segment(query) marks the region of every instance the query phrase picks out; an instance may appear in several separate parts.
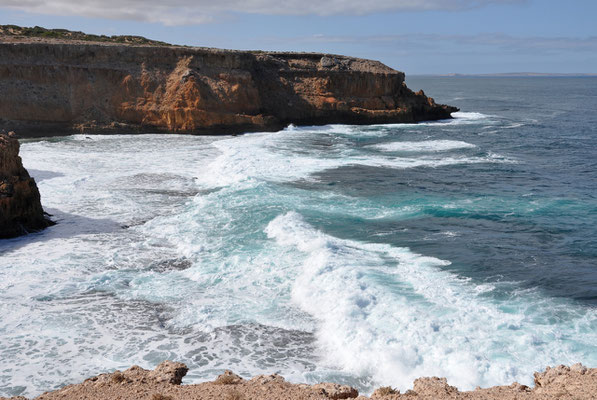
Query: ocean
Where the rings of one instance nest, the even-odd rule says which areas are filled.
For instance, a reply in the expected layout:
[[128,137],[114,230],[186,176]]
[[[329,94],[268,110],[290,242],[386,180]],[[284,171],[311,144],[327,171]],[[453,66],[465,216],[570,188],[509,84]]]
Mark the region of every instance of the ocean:
[[597,368],[597,78],[518,78],[408,77],[409,88],[423,89],[438,102],[461,107],[452,120],[392,125],[289,127],[280,132],[225,136],[155,135],[79,135],[22,141],[21,154],[26,168],[37,180],[44,207],[58,224],[42,232],[0,242],[0,396],[34,395],[102,373],[137,364],[149,369],[166,359],[184,362],[191,369],[183,383],[210,381],[227,368],[245,377],[276,372],[295,382],[331,381],[353,385],[365,394],[382,385],[407,390],[418,376],[442,376],[461,390],[518,382],[532,386],[532,373],[553,365],[580,363]]

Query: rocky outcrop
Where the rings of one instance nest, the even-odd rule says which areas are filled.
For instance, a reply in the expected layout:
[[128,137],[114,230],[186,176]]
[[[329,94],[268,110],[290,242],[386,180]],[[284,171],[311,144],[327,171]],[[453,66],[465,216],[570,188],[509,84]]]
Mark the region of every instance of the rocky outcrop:
[[27,137],[74,133],[147,132],[227,133],[263,130],[276,130],[291,123],[301,125],[337,123],[360,124],[412,122],[449,118],[456,108],[437,104],[421,91],[414,94],[404,83],[404,74],[375,61],[340,56],[308,53],[256,52],[170,46],[117,44],[18,37],[0,36],[0,129],[18,129],[19,134]]
[[25,234],[29,232],[40,230],[51,224],[44,214],[40,201],[40,195],[34,179],[30,177],[19,156],[19,142],[14,138],[14,134],[0,134],[0,239],[13,237]]
[[[310,399],[315,400],[348,399],[367,400],[367,397],[359,396],[358,391],[350,386],[327,383],[312,385],[287,383],[280,375],[262,375],[246,380],[228,371],[212,382],[193,385],[181,385],[182,378],[188,370],[184,364],[167,361],[150,371],[134,366],[123,372],[118,371],[87,379],[82,384],[70,385],[53,392],[47,392],[36,398],[40,400],[110,399],[133,400],[186,400],[190,399],[219,400],[258,400],[285,399],[289,400]],[[370,400],[460,400],[594,400],[597,396],[597,369],[589,369],[579,364],[570,367],[560,366],[535,375],[536,387],[532,389],[517,383],[507,386],[502,386],[460,393],[456,388],[449,386],[445,378],[421,378],[416,380],[413,389],[401,394],[397,390],[387,387],[376,390]],[[23,396],[12,400],[24,400]]]

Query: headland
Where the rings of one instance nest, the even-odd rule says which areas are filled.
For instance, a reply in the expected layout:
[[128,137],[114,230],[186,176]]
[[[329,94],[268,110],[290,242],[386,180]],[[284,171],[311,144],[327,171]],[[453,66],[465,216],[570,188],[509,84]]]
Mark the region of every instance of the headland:
[[438,104],[421,91],[415,93],[406,86],[404,74],[375,61],[329,54],[222,50],[210,48],[176,46],[137,37],[106,37],[66,31],[0,26],[0,130],[16,130],[21,137],[61,135],[77,133],[144,133],[163,132],[215,134],[278,130],[288,125],[407,123],[448,118],[458,108]]

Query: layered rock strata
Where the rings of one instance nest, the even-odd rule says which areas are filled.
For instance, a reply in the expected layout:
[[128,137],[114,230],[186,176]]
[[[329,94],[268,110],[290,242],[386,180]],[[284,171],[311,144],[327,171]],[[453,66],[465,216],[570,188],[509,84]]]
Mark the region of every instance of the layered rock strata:
[[413,122],[448,118],[457,108],[437,104],[421,91],[416,93],[406,87],[404,74],[375,61],[326,54],[237,51],[186,47],[82,42],[0,35],[0,129],[17,129],[20,135],[27,137],[77,133],[148,132],[209,133],[277,130],[289,124],[308,125],[336,123],[359,124]]
[[[46,392],[35,399],[42,400],[60,399],[65,400],[83,399],[106,400],[110,399],[133,400],[191,400],[195,399],[210,400],[270,400],[274,399],[297,400],[301,399],[320,400],[352,399],[366,400],[369,398],[359,395],[357,390],[349,386],[327,383],[312,385],[287,383],[280,375],[262,375],[246,380],[229,371],[210,382],[192,385],[181,385],[182,379],[188,370],[184,364],[165,361],[151,371],[134,366],[123,372],[118,371],[108,374],[104,374],[85,380],[82,384],[70,385],[53,392]],[[560,366],[535,374],[535,387],[531,388],[515,383],[508,386],[501,386],[466,392],[461,392],[448,384],[445,378],[423,378],[415,380],[413,389],[403,394],[389,387],[377,389],[369,399],[374,400],[441,400],[445,399],[458,400],[556,400],[594,400],[597,396],[597,368],[591,370],[577,363],[573,367]],[[23,396],[12,400],[24,400]]]
[[0,239],[9,238],[40,230],[50,225],[51,221],[45,215],[40,202],[40,195],[34,179],[30,177],[27,171],[23,166],[19,153],[19,142],[14,138],[14,134],[0,134]]

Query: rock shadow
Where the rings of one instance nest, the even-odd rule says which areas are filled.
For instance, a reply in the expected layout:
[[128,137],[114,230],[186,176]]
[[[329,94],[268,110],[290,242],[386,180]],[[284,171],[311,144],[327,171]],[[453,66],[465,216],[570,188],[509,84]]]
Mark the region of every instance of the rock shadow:
[[40,182],[44,180],[51,179],[64,176],[64,174],[55,171],[37,170],[28,168],[29,175],[33,178],[34,178],[36,182]]
[[48,213],[50,220],[55,224],[41,231],[30,233],[26,235],[8,239],[0,239],[0,256],[4,256],[22,247],[33,243],[42,242],[58,239],[70,238],[83,235],[102,234],[116,232],[126,228],[117,222],[109,219],[84,217],[84,216],[63,212],[58,209],[44,209]]

